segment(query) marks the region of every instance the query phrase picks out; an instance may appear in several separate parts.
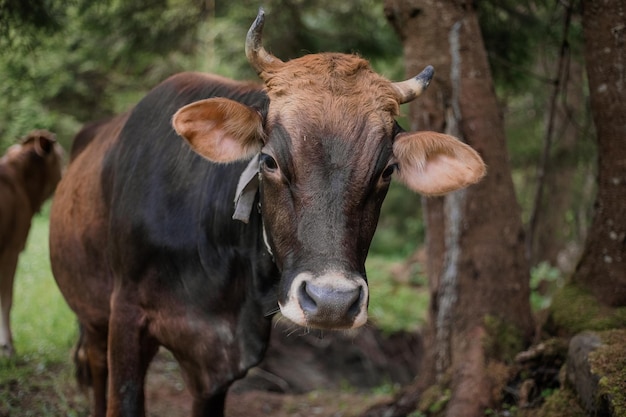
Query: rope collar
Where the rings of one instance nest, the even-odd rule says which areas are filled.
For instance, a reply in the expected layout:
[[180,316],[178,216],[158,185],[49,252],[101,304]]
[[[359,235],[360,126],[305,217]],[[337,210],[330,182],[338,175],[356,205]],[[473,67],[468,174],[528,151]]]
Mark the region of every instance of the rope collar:
[[255,198],[258,191],[260,182],[259,173],[259,156],[257,153],[251,160],[239,178],[234,201],[235,205],[235,210],[232,218],[243,222],[247,224],[251,214]]
[[[232,218],[247,224],[250,218],[257,192],[258,192],[260,183],[259,162],[259,154],[256,154],[250,161],[242,173],[239,179],[234,200],[235,208]],[[273,256],[269,243],[267,234],[264,222],[261,219],[262,225],[263,241],[269,254]],[[261,213],[261,205],[259,201],[258,208]]]

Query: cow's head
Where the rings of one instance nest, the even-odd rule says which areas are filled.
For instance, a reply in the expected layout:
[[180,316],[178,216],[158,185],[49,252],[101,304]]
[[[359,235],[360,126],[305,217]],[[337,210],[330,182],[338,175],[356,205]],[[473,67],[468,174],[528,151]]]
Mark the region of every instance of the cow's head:
[[453,137],[433,132],[403,132],[394,121],[400,105],[417,97],[432,79],[433,70],[428,66],[418,77],[399,83],[393,83],[372,71],[367,61],[357,56],[341,54],[315,54],[284,62],[268,53],[260,44],[264,15],[261,9],[248,34],[246,45],[247,57],[264,82],[269,101],[268,111],[248,107],[226,98],[213,98],[193,103],[180,109],[173,118],[174,128],[199,153],[213,162],[226,163],[259,155],[259,172],[263,221],[269,244],[282,275],[278,297],[282,314],[298,325],[323,328],[351,328],[363,325],[367,319],[368,292],[364,264],[377,223],[381,206],[394,173],[410,189],[426,195],[440,195],[477,182],[486,173],[483,161],[473,149]]
[[63,149],[57,142],[54,134],[46,130],[33,130],[21,139],[20,143],[10,147],[0,162],[11,164],[23,177],[23,185],[32,205],[33,211],[38,211],[45,200],[51,196],[61,178],[64,155]]

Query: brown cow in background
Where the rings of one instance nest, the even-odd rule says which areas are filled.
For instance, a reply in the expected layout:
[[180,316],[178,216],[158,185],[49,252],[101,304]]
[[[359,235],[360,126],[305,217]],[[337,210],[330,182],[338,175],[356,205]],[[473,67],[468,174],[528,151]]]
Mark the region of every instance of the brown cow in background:
[[11,356],[14,352],[10,323],[10,312],[12,301],[14,277],[19,254],[25,246],[33,215],[39,211],[44,201],[51,196],[61,178],[63,151],[52,133],[44,130],[36,130],[29,133],[20,144],[13,145],[0,160],[0,309],[1,313],[0,326],[0,356]]

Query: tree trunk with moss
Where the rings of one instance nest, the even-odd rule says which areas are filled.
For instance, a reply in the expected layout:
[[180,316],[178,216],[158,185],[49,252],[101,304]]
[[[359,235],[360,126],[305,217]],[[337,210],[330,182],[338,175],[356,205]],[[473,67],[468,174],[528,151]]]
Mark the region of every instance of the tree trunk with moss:
[[626,2],[620,0],[604,2],[585,0],[583,4],[583,28],[585,40],[585,56],[591,100],[591,110],[597,133],[598,156],[597,193],[594,215],[582,256],[572,280],[590,291],[600,302],[610,306],[626,306],[626,32]]
[[447,416],[484,416],[484,410],[497,400],[492,394],[500,382],[487,370],[528,341],[533,331],[533,326],[529,302],[529,266],[524,254],[524,241],[520,211],[514,192],[505,140],[503,121],[498,105],[473,2],[420,0],[387,0],[384,5],[387,16],[403,40],[407,73],[415,75],[428,63],[435,67],[435,79],[427,91],[411,109],[412,128],[444,131],[456,136],[478,150],[488,166],[488,175],[481,183],[445,197],[426,201],[427,239],[429,260],[428,273],[431,298],[429,323],[425,331],[427,354],[421,368],[421,377],[396,403],[369,415],[402,415],[416,406],[418,398],[424,389],[435,384],[444,385],[451,390],[445,412]]

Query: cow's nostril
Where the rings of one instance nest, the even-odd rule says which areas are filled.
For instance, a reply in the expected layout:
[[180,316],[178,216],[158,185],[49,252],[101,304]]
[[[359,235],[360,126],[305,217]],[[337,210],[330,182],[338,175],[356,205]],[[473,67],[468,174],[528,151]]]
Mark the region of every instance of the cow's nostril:
[[358,315],[361,309],[363,294],[362,288],[360,286],[357,293],[354,297],[354,301],[350,306],[347,312],[347,316],[352,318]]
[[310,314],[314,314],[317,312],[317,308],[316,295],[309,292],[308,286],[306,280],[300,285],[299,292],[299,299],[300,305],[304,312]]

